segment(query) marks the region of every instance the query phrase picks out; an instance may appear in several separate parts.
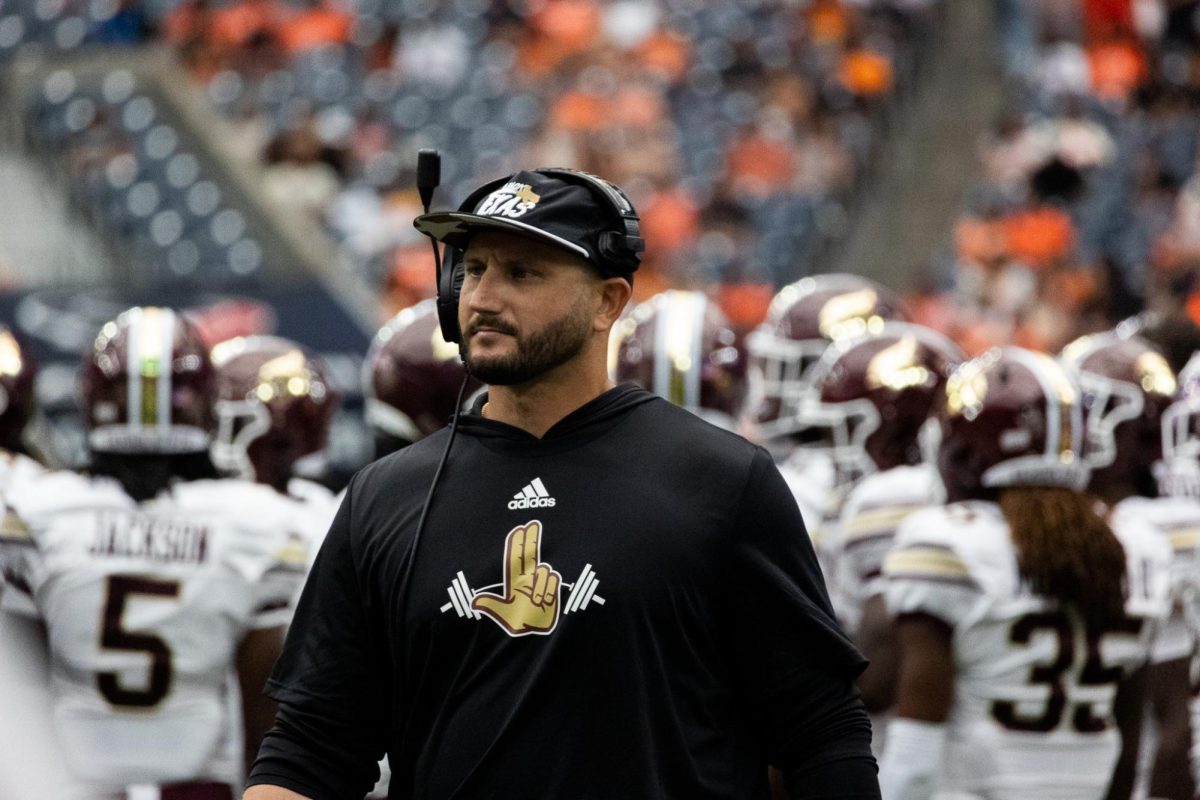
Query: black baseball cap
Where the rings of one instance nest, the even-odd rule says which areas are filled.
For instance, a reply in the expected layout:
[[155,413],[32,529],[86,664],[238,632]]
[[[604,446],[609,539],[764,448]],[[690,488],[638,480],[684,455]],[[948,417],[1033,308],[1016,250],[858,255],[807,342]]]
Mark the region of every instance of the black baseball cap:
[[[482,187],[471,195],[457,211],[427,213],[414,219],[414,226],[423,233],[460,251],[465,250],[472,235],[481,230],[505,231],[561,247],[585,259],[605,277],[631,277],[638,264],[642,241],[636,234],[637,216],[630,205],[627,220],[633,221],[633,235],[617,232],[627,230],[616,205],[583,183],[534,170],[520,172]],[[613,235],[624,240],[617,247],[618,255],[614,256]]]

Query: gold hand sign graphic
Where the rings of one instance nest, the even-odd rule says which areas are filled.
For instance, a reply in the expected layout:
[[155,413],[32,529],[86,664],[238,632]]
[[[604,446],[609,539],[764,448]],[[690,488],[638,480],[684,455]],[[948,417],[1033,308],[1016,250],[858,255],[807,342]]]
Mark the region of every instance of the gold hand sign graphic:
[[560,574],[549,565],[540,561],[540,544],[541,522],[532,521],[524,525],[513,528],[506,537],[504,580],[501,594],[479,593],[471,602],[472,609],[485,614],[512,636],[550,633],[557,624],[560,606],[559,601]]

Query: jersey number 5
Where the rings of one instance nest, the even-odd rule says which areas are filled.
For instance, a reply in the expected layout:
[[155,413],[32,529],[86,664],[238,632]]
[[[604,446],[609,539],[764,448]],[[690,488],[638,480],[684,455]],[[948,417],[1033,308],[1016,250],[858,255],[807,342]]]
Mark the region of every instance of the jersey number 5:
[[172,678],[171,650],[163,639],[153,634],[128,631],[122,623],[127,600],[132,595],[147,595],[152,597],[172,599],[178,597],[180,585],[178,581],[162,581],[139,576],[110,575],[106,583],[106,598],[101,617],[101,646],[106,649],[147,654],[150,659],[149,680],[144,688],[130,688],[123,686],[116,671],[97,673],[96,680],[98,691],[112,706],[146,708],[156,706],[169,692]]
[[[1122,667],[1106,666],[1102,661],[1101,642],[1105,634],[1138,635],[1142,626],[1142,619],[1125,618],[1103,630],[1088,629],[1085,636],[1086,650],[1082,665],[1077,667],[1076,626],[1080,624],[1062,610],[1025,614],[1013,622],[1009,638],[1012,643],[1028,645],[1034,632],[1045,631],[1054,634],[1056,642],[1055,655],[1051,662],[1031,667],[1028,682],[1032,685],[1046,685],[1050,691],[1044,710],[1039,715],[1028,715],[1018,712],[1016,702],[1008,700],[992,701],[991,712],[995,720],[1008,729],[1019,731],[1045,733],[1056,729],[1061,723],[1067,708],[1067,696],[1063,681],[1069,670],[1079,668],[1077,685],[1085,686],[1115,685],[1123,675]],[[1107,728],[1106,716],[1096,716],[1090,703],[1077,702],[1072,710],[1071,725],[1079,733],[1099,733]]]

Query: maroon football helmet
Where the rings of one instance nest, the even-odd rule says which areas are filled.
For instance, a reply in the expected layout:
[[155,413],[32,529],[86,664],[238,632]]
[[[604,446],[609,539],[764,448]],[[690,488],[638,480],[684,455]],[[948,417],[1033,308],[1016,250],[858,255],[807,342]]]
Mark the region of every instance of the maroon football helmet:
[[669,290],[656,295],[635,307],[631,314],[618,322],[614,335],[618,343],[613,376],[619,381],[633,381],[650,391],[728,430],[733,430],[744,398],[745,388],[746,358],[737,336],[722,313],[701,291]]
[[[416,441],[443,427],[454,413],[459,391],[466,373],[459,357],[458,346],[445,341],[441,334],[434,300],[427,300],[401,311],[380,329],[371,344],[364,362],[363,381],[366,420],[376,434],[378,455]],[[480,384],[472,378],[466,392],[478,391]]]
[[1115,479],[1135,481],[1141,494],[1155,494],[1150,478],[1164,456],[1163,416],[1175,398],[1178,386],[1175,374],[1160,351],[1144,339],[1109,332],[1082,337],[1065,347],[1060,358],[1078,374],[1086,408],[1087,442],[1085,457],[1092,470],[1093,484]]
[[23,347],[11,329],[0,323],[0,449],[16,452],[25,451],[22,435],[34,412],[35,406],[35,387],[38,365],[29,350]]
[[103,326],[84,360],[81,380],[89,448],[96,453],[178,455],[204,452],[209,447],[216,422],[214,412],[216,382],[208,351],[194,327],[184,316],[170,309],[155,307],[133,307]]
[[327,380],[324,364],[296,342],[278,336],[252,336],[235,338],[218,344],[212,351],[212,360],[218,376],[217,435],[212,450],[213,463],[223,472],[270,485],[284,492],[298,460],[321,453],[326,446],[332,419],[340,399]]
[[921,462],[920,433],[936,408],[950,374],[966,358],[959,347],[949,339],[927,327],[903,322],[888,322],[877,332],[832,342],[813,372],[820,401],[811,424],[825,423],[832,427],[833,458],[839,469],[853,476]]
[[960,366],[948,379],[941,413],[942,433],[938,453],[938,468],[951,502],[986,496],[990,490],[1007,486],[1065,486],[1083,489],[1089,473],[1082,456],[1084,426],[1079,387],[1073,375],[1055,360],[1043,354],[1015,347],[996,348]]
[[906,321],[907,317],[899,297],[884,287],[862,276],[836,273],[806,277],[784,287],[773,297],[766,319],[747,339],[750,361],[747,411],[750,419],[757,427],[757,436],[766,441],[794,434],[805,427],[806,407],[816,402],[813,369],[830,342],[880,331],[886,321]]

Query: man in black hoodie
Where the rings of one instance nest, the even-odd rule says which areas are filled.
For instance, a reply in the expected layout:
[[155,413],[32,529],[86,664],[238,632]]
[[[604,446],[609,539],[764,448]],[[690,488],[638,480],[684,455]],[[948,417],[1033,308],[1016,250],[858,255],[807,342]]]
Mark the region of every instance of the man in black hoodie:
[[640,251],[635,215],[612,185],[560,170],[520,172],[472,194],[458,212],[425,214],[417,227],[461,251],[463,278],[457,316],[466,366],[489,390],[462,419],[435,488],[429,492],[451,431],[446,429],[364,469],[354,477],[309,579],[282,657],[267,688],[281,710],[252,770],[246,800],[358,800],[372,786],[379,757],[390,756],[392,798],[766,798],[768,764],[781,771],[793,798],[878,798],[869,724],[852,683],[866,663],[838,628],[794,499],[766,452],[632,385],[611,386],[607,372],[608,334],[629,298]]

